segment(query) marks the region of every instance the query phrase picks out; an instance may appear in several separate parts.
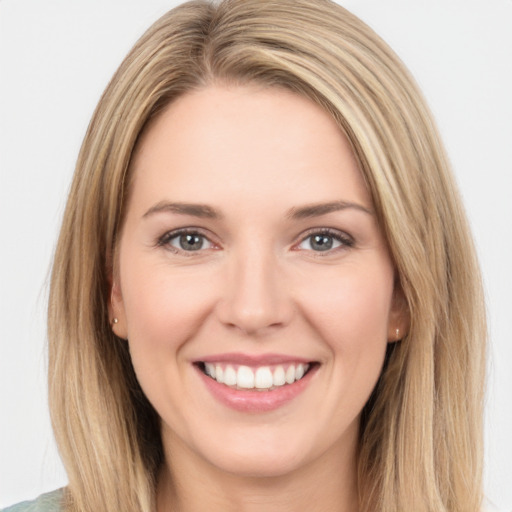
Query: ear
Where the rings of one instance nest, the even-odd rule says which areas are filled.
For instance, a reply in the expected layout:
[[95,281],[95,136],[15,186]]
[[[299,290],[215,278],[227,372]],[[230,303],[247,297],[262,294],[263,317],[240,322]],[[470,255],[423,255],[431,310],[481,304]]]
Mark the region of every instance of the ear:
[[127,330],[127,326],[125,310],[119,278],[115,271],[109,276],[110,296],[110,300],[108,304],[108,308],[109,320],[114,334],[120,338],[124,339],[128,339]]
[[410,314],[406,298],[398,280],[397,280],[394,287],[391,307],[388,322],[388,342],[392,343],[401,340],[408,334],[410,326]]

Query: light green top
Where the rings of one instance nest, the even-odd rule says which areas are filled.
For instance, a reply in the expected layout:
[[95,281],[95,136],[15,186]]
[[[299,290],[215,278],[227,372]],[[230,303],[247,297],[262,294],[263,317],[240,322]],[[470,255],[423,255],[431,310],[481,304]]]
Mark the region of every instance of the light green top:
[[63,488],[55,491],[39,496],[35,501],[26,501],[9,507],[4,509],[0,512],[61,512],[61,502],[63,494]]
[[[61,502],[63,495],[63,488],[55,491],[42,495],[34,501],[26,501],[1,510],[0,512],[62,512]],[[496,508],[486,500],[481,512],[499,512],[497,508]]]

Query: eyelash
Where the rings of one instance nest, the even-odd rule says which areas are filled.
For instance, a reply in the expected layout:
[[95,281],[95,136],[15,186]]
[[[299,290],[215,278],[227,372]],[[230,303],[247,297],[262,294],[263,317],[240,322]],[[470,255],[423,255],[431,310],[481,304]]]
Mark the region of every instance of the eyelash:
[[309,239],[310,241],[315,236],[322,236],[331,238],[340,243],[338,247],[328,249],[324,251],[319,251],[309,250],[317,257],[324,257],[336,253],[341,250],[345,250],[354,246],[355,242],[352,237],[345,233],[331,228],[313,228],[305,233],[297,244],[293,245],[295,249]]
[[[323,257],[354,246],[355,242],[353,238],[345,233],[329,228],[312,229],[302,235],[300,241],[293,246],[293,250],[300,250],[298,247],[306,241],[315,236],[323,236],[331,238],[340,243],[340,247],[330,248],[324,251],[315,251],[311,249],[306,249],[315,254],[316,257]],[[170,244],[171,241],[183,235],[194,235],[200,237],[215,246],[215,243],[210,240],[199,228],[185,228],[168,232],[158,238],[156,245],[167,249],[176,254],[182,254],[188,256],[196,256],[205,249],[201,249],[189,251],[175,247]]]
[[193,256],[205,249],[201,249],[194,251],[188,251],[175,247],[170,244],[171,241],[181,236],[188,235],[200,236],[203,240],[207,240],[210,244],[215,245],[199,228],[184,228],[182,229],[175,230],[166,233],[159,238],[158,239],[156,244],[158,247],[162,247],[176,254],[183,254],[187,256]]

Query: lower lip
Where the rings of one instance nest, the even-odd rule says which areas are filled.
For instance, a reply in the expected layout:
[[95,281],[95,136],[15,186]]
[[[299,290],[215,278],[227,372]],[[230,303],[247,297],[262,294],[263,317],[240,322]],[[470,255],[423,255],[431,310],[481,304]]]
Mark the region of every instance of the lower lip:
[[283,406],[291,401],[303,392],[309,384],[313,375],[316,371],[318,367],[315,365],[303,378],[297,381],[292,384],[288,384],[270,391],[246,390],[235,389],[220,383],[205,374],[197,366],[196,369],[209,391],[218,401],[234,410],[251,413],[260,413],[275,410]]

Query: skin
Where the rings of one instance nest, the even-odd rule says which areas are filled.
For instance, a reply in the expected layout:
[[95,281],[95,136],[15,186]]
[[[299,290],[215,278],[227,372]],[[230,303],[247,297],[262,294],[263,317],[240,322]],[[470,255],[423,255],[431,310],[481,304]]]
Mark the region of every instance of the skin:
[[[189,511],[203,510],[242,511],[357,511],[356,454],[360,414],[380,374],[387,343],[395,341],[397,328],[404,332],[407,322],[400,291],[395,289],[394,268],[369,195],[349,144],[332,119],[318,106],[297,94],[276,88],[210,86],[177,99],[150,125],[136,149],[129,203],[121,235],[112,293],[112,315],[119,319],[114,328],[117,335],[128,340],[134,367],[142,388],[160,416],[166,461],[158,486],[158,510]],[[281,353],[318,362],[317,369],[302,393],[276,410],[260,413],[237,412],[212,398],[192,362],[206,356],[227,352],[250,354]],[[204,239],[201,250],[185,251],[172,231],[191,227]],[[219,214],[215,219],[161,207],[168,202],[207,205]],[[293,216],[301,207],[342,201],[350,206],[330,212],[309,211],[310,215]],[[329,227],[333,249],[322,251],[312,244],[311,235]]]

